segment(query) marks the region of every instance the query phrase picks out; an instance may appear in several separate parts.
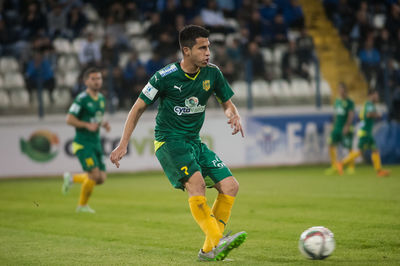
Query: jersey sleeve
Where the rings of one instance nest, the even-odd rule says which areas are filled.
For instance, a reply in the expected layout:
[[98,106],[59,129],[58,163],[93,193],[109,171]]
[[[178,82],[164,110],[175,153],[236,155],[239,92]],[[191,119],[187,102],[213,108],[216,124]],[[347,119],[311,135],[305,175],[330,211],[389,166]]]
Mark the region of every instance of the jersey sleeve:
[[139,96],[147,105],[151,105],[152,104],[157,100],[160,95],[162,91],[162,78],[161,76],[157,71],[150,79],[143,89]]
[[74,115],[76,117],[80,117],[80,115],[82,111],[83,102],[82,98],[78,97],[73,101],[73,102],[70,107],[68,111],[68,113]]
[[214,89],[216,97],[217,97],[218,101],[223,102],[225,102],[229,100],[234,94],[234,93],[230,86],[223,75],[221,71],[217,68],[216,71],[215,89]]

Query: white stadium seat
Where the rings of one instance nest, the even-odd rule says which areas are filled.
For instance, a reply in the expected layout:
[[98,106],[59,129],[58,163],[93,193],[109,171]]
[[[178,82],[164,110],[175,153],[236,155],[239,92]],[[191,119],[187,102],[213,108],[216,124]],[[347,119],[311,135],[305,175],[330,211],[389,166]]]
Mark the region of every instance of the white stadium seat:
[[29,95],[27,91],[25,90],[12,90],[10,93],[11,103],[13,107],[26,107],[29,103]]
[[64,79],[64,85],[69,88],[71,88],[75,86],[78,80],[79,72],[77,71],[69,71],[65,74]]
[[71,95],[69,90],[67,89],[57,89],[53,92],[53,96],[55,101],[55,105],[59,107],[67,107],[71,102]]
[[0,108],[5,108],[9,107],[10,103],[10,100],[7,92],[3,90],[0,90]]
[[9,90],[16,89],[24,89],[25,87],[25,82],[23,77],[21,73],[17,72],[13,73],[6,73],[4,77],[4,88]]
[[0,72],[2,73],[15,72],[19,70],[19,66],[17,60],[13,57],[1,57],[0,60]]
[[69,40],[61,38],[58,38],[53,41],[53,44],[57,53],[66,54],[73,52],[72,47],[70,43]]
[[127,32],[128,36],[133,36],[142,35],[144,32],[144,28],[140,22],[136,21],[127,21],[125,24],[126,34]]

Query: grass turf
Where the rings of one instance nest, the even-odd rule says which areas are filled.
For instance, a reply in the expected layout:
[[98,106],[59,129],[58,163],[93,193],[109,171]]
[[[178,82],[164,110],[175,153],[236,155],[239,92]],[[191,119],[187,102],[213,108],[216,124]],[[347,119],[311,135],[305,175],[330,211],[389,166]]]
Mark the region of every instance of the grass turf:
[[[161,172],[130,174],[111,174],[105,185],[96,187],[89,204],[98,212],[94,214],[78,214],[74,212],[80,189],[76,184],[67,196],[61,195],[62,179],[14,179],[0,180],[0,265],[184,265],[203,264],[196,261],[198,251],[204,239],[203,234],[192,218],[188,206],[186,193],[173,189]],[[238,169],[233,172],[242,185],[227,229],[236,231],[247,230],[249,237],[239,249],[235,249],[228,257],[231,261],[218,263],[233,265],[308,265],[312,263],[328,265],[400,265],[400,166],[392,166],[392,176],[388,178],[376,178],[371,166],[358,166],[354,176],[325,176],[323,166],[255,169]],[[323,261],[310,261],[302,257],[297,248],[297,241],[302,231],[316,225],[326,226],[334,232],[337,245],[332,256]],[[217,193],[213,190],[208,190],[207,195],[210,206]]]

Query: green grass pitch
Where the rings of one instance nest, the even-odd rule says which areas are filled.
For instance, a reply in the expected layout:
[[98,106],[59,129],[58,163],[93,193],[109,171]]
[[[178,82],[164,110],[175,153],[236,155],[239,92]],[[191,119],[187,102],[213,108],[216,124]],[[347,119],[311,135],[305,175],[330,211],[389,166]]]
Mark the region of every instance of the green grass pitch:
[[[94,214],[76,214],[75,209],[81,187],[75,184],[67,196],[61,195],[61,178],[25,179],[14,179],[0,180],[0,265],[205,265],[195,260],[203,241],[203,234],[191,216],[187,202],[186,193],[173,189],[161,172],[128,174],[110,174],[106,184],[96,188],[89,204],[98,212]],[[235,232],[243,230],[248,231],[248,240],[238,249],[233,250],[229,257],[230,261],[215,262],[227,265],[400,265],[400,166],[391,166],[392,174],[390,178],[376,178],[371,166],[358,166],[354,176],[324,176],[324,166],[304,166],[254,169],[238,169],[233,171],[241,185],[238,197],[227,229]],[[297,248],[299,236],[303,230],[316,225],[326,226],[335,233],[336,249],[332,256],[323,261],[311,261],[302,257]],[[207,196],[210,206],[216,195],[215,190],[207,190]]]

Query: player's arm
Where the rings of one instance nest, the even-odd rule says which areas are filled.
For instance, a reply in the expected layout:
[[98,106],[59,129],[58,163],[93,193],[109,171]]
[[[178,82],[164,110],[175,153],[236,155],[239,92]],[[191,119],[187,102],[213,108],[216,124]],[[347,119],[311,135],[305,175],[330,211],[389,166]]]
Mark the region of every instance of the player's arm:
[[128,114],[124,127],[122,136],[120,140],[119,144],[112,152],[110,156],[110,161],[114,164],[119,168],[119,162],[126,153],[130,138],[141,116],[146,109],[148,105],[139,97]]
[[109,132],[111,129],[111,127],[108,121],[103,121],[101,124],[101,126],[107,131],[105,132]]
[[232,135],[234,135],[239,132],[241,133],[242,137],[244,137],[244,132],[241,124],[241,120],[240,116],[236,107],[231,100],[228,100],[228,101],[221,103],[222,107],[227,118],[228,118],[228,122],[227,123],[231,125],[231,127],[233,130]]
[[349,131],[353,121],[355,114],[354,110],[349,110],[346,122],[343,129],[343,134],[347,134]]
[[90,131],[94,132],[98,130],[99,124],[97,123],[91,123],[80,120],[75,116],[73,114],[69,113],[67,116],[66,120],[67,124],[72,126],[76,128],[85,128]]

